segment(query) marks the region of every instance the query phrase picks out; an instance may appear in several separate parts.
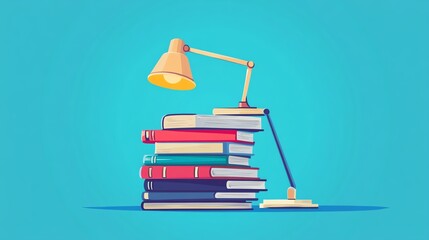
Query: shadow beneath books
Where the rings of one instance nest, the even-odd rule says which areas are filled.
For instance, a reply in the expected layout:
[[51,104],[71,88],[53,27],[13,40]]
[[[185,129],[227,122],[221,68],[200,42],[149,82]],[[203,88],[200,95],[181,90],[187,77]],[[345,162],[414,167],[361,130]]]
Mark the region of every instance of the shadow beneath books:
[[[386,209],[388,207],[378,206],[363,206],[341,205],[322,205],[317,208],[260,208],[257,206],[253,206],[254,210],[149,210],[152,211],[173,211],[194,212],[254,212],[339,212],[362,211],[369,211]],[[142,211],[141,206],[100,206],[98,207],[83,207],[88,209],[105,210],[128,211]]]
[[111,210],[128,211],[142,211],[142,210],[140,206],[101,206],[97,207],[83,207],[89,209],[106,210]]

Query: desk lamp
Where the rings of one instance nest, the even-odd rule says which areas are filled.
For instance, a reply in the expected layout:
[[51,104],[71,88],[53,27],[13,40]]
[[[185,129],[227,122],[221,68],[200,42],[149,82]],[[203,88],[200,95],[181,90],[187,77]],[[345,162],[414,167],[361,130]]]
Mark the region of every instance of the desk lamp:
[[263,108],[250,107],[247,101],[247,94],[252,70],[255,65],[253,61],[247,61],[219,54],[192,48],[180,39],[172,39],[167,53],[163,54],[147,78],[149,82],[157,86],[174,90],[190,90],[195,89],[196,85],[193,79],[188,59],[184,53],[190,52],[230,62],[246,66],[247,68],[242,96],[237,108],[217,108],[213,109],[213,115],[231,115],[266,116],[268,121],[287,175],[290,185],[287,191],[287,199],[265,200],[260,205],[261,208],[285,208],[289,207],[296,208],[317,208],[319,204],[313,204],[311,200],[296,200],[296,186],[282,149],[271,118],[269,109]]

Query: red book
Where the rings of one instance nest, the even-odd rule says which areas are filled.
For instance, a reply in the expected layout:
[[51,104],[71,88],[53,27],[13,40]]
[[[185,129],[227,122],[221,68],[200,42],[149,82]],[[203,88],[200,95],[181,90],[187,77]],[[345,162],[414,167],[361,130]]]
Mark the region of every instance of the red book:
[[249,132],[234,130],[143,130],[141,135],[142,143],[168,142],[232,142],[253,143],[253,133]]
[[258,179],[258,168],[246,168],[230,167],[208,166],[142,166],[140,169],[140,177],[144,179]]

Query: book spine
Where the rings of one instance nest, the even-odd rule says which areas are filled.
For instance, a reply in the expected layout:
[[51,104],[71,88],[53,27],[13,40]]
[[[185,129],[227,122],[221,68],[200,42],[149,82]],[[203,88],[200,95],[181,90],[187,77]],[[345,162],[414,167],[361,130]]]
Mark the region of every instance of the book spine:
[[157,142],[233,142],[252,143],[254,142],[239,141],[237,138],[238,130],[143,130],[141,136],[142,142],[150,144]]
[[146,192],[142,193],[142,200],[159,201],[163,201],[182,200],[214,200],[216,199],[215,194],[215,192]]
[[162,129],[166,129],[165,124],[165,119],[171,117],[177,116],[188,115],[195,115],[196,117],[196,114],[192,113],[185,113],[181,114],[167,114],[162,117],[161,122],[161,127]]
[[150,180],[146,179],[144,182],[144,189],[147,191],[152,191],[175,192],[197,192],[218,191],[229,191],[226,185],[228,180],[197,180],[199,181],[191,180]]
[[160,201],[201,201],[241,201],[256,200],[256,198],[244,198],[218,197],[216,196],[217,192],[142,192],[142,200],[147,201],[155,201],[153,202]]
[[141,178],[146,179],[211,179],[212,177],[210,172],[211,168],[210,166],[143,166],[140,171]]
[[143,143],[148,143],[146,144],[155,143],[155,131],[151,130],[143,130],[141,134],[141,139]]
[[220,142],[218,143],[198,142],[176,143],[161,143],[155,142],[155,154],[166,155],[205,155],[203,154],[210,155],[225,155],[224,148],[225,143]]
[[220,209],[225,209],[232,210],[230,209],[243,210],[252,209],[251,203],[247,202],[234,202],[230,201],[226,202],[187,202],[150,202],[142,201],[141,206],[143,210],[195,210]]
[[144,182],[144,187],[145,191],[168,192],[253,192],[266,191],[266,189],[251,189],[244,187],[241,189],[235,188],[230,190],[227,186],[228,180],[218,179],[211,179],[199,180],[188,179],[176,180],[167,180],[163,179],[158,180],[146,179]]
[[150,166],[159,165],[163,166],[168,165],[228,165],[228,156],[216,155],[205,155],[207,156],[201,155],[196,156],[188,155],[158,155],[145,155],[143,159],[143,165]]
[[[214,179],[212,178],[219,179],[256,179],[258,178],[238,177],[213,177],[211,174],[212,166],[142,166],[140,169],[140,177],[144,179]],[[247,170],[252,169],[257,170],[256,168],[243,168]],[[223,168],[221,167],[215,167],[218,168]],[[239,169],[244,169],[242,168],[236,168]]]

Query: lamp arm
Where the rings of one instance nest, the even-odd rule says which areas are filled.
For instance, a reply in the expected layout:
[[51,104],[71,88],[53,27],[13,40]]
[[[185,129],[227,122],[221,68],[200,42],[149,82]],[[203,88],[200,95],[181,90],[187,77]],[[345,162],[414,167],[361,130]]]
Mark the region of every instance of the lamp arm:
[[234,63],[241,65],[247,66],[247,67],[244,86],[241,100],[239,103],[239,107],[244,107],[248,108],[250,107],[247,102],[247,94],[250,83],[251,72],[255,65],[253,61],[248,61],[228,56],[215,53],[198,49],[189,47],[189,45],[184,45],[183,47],[183,51],[186,52],[190,52],[198,54],[205,56],[214,58]]
[[281,145],[274,127],[274,125],[269,114],[270,113],[269,109],[265,109],[264,112],[265,116],[266,116],[268,121],[274,138],[280,155],[284,168],[287,174],[290,185],[292,188],[296,189],[296,185],[289,167],[285,156],[282,149]]
[[[242,65],[247,66],[250,61],[248,61],[232,57],[211,52],[198,49],[189,47],[188,45],[184,45],[183,48],[184,52],[190,52],[218,59],[231,62]],[[252,66],[253,67],[254,63]]]

